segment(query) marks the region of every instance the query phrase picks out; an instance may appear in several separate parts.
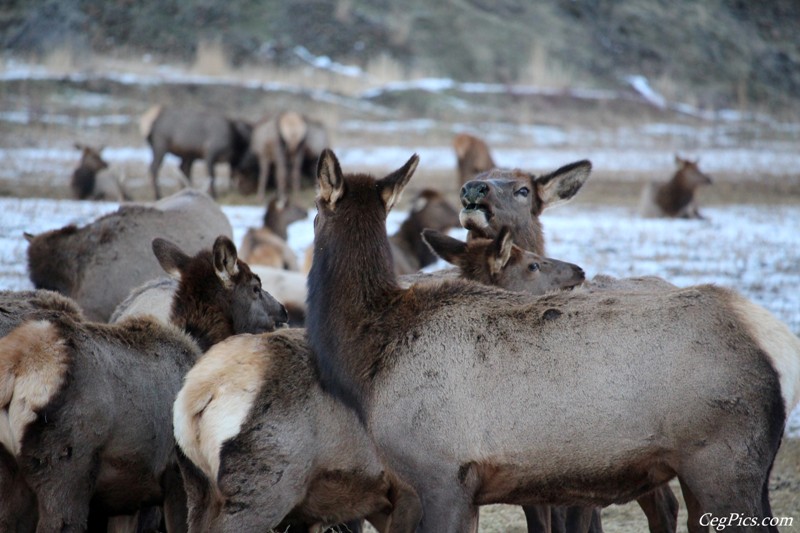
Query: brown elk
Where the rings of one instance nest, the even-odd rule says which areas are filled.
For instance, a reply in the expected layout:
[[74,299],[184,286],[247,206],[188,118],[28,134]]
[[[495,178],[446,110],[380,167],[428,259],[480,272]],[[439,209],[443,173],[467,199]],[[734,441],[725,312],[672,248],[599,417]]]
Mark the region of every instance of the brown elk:
[[696,190],[701,186],[709,185],[713,182],[710,177],[699,169],[698,161],[683,159],[676,155],[675,160],[677,167],[676,171],[668,182],[662,183],[650,182],[643,188],[639,208],[641,216],[648,217],[665,217],[699,219],[704,218],[699,212],[695,199]]
[[459,179],[459,186],[474,178],[476,174],[490,170],[496,167],[488,146],[482,139],[471,135],[462,133],[456,136],[453,141],[453,146],[456,154]]
[[73,172],[70,182],[70,186],[74,199],[80,199],[127,201],[131,199],[122,186],[122,182],[108,171],[109,164],[102,158],[101,153],[104,147],[96,148],[76,142],[75,147],[83,152],[78,166]]
[[287,187],[291,186],[292,193],[296,197],[299,193],[301,185],[301,173],[303,161],[305,154],[305,143],[308,130],[308,123],[302,115],[293,111],[286,111],[274,118],[261,121],[254,126],[251,139],[250,150],[258,157],[259,176],[256,192],[258,200],[263,200],[267,184],[267,176],[274,165],[276,190],[279,199],[285,199]]
[[205,349],[233,334],[271,331],[287,321],[285,309],[262,289],[258,278],[237,258],[235,245],[226,237],[220,235],[211,250],[205,250],[190,258],[175,245],[162,239],[153,240],[152,249],[165,271],[180,281],[172,306],[172,325],[164,325],[148,317],[131,318],[114,325],[77,321],[70,314],[62,313],[27,321],[0,339],[0,416],[6,424],[1,444],[13,458],[24,480],[35,494],[38,510],[38,531],[79,531],[86,528],[90,502],[110,514],[130,514],[143,505],[158,503],[166,497],[168,479],[176,469],[171,408],[185,374]]
[[216,197],[215,180],[215,164],[224,162],[229,163],[231,170],[231,181],[235,180],[239,174],[245,171],[243,164],[249,149],[252,126],[244,121],[229,118],[212,111],[184,109],[161,106],[153,106],[140,118],[140,131],[151,147],[153,154],[153,159],[149,168],[150,177],[156,199],[161,198],[158,176],[163,159],[168,152],[181,158],[180,169],[187,181],[191,184],[191,169],[195,160],[202,159],[205,163],[210,180],[209,191],[212,197]]
[[249,264],[255,264],[295,271],[299,271],[297,257],[288,244],[288,237],[287,228],[291,223],[305,219],[308,215],[306,210],[290,202],[286,199],[281,199],[276,196],[268,204],[264,219],[264,224],[262,228],[249,228],[244,237],[240,249],[240,256]]
[[458,213],[440,192],[433,189],[424,189],[415,196],[410,205],[409,213],[396,232],[389,239],[393,255],[395,272],[399,275],[414,273],[436,261],[436,256],[424,242],[421,235],[423,229],[428,228],[442,232],[459,225]]
[[543,294],[549,291],[572,288],[583,283],[585,276],[583,270],[576,265],[541,256],[522,249],[514,244],[509,229],[504,227],[495,239],[476,238],[466,243],[433,230],[427,229],[421,232],[425,241],[438,256],[459,268],[461,277],[487,285],[501,287],[507,290],[537,294]]
[[412,490],[383,467],[374,446],[354,413],[321,388],[303,329],[287,329],[272,334],[235,336],[211,348],[189,372],[174,405],[175,438],[183,454],[180,461],[189,501],[189,532],[269,531],[284,522],[330,525],[366,516],[381,532],[412,532],[419,520],[419,502]]
[[[460,217],[463,226],[470,230],[470,236],[479,235],[494,237],[505,227],[512,228],[511,234],[515,242],[525,243],[523,248],[544,253],[544,237],[539,217],[545,209],[571,198],[568,192],[563,198],[560,194],[552,195],[547,189],[572,190],[574,195],[588,176],[591,167],[588,162],[580,162],[565,166],[551,174],[540,177],[518,170],[494,170],[478,175],[476,179],[465,184],[461,190],[462,209]],[[677,525],[678,503],[669,486],[663,486],[637,499],[648,518],[651,533],[674,533]],[[584,533],[589,520],[588,509],[581,513],[578,508],[556,509],[548,516],[543,510],[525,507],[529,533],[549,531],[548,522],[558,525],[569,533]],[[617,279],[599,275],[584,284],[585,290],[662,290],[676,288],[672,284],[655,277]],[[602,531],[599,514],[595,513],[590,531],[596,533]],[[561,183],[563,177],[569,178]]]
[[[630,501],[678,477],[687,505],[691,533],[699,532],[701,513],[722,516],[734,511],[755,517],[770,517],[768,475],[781,440],[787,415],[800,399],[800,340],[768,312],[730,290],[708,285],[661,291],[561,291],[538,297],[459,281],[399,288],[393,271],[385,222],[417,165],[417,156],[379,181],[364,174],[344,175],[334,154],[327,150],[319,160],[314,262],[309,277],[307,335],[324,387],[357,411],[389,466],[415,488],[424,509],[419,532],[466,531],[476,527],[477,506],[494,503],[601,506]],[[670,383],[667,387],[653,387],[653,380]],[[343,261],[343,257],[359,257],[359,262]]]
[[26,234],[29,244],[27,252],[29,276],[35,287],[57,291],[76,300],[90,320],[107,321],[117,305],[124,300],[132,289],[151,279],[161,275],[162,269],[150,249],[152,238],[163,237],[175,242],[190,254],[211,246],[218,235],[232,236],[232,229],[227,218],[218,205],[204,193],[190,189],[181,191],[156,203],[139,205],[129,204],[123,205],[115,212],[104,216],[81,228],[73,225],[39,234],[35,236]]

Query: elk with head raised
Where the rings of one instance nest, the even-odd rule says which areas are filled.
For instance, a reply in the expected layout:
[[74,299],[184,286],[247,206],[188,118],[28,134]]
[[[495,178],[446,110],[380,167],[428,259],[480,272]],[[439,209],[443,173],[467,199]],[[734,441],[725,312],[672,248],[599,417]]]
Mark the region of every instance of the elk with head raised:
[[82,152],[81,159],[78,166],[73,172],[70,182],[70,186],[74,198],[81,200],[87,199],[100,200],[129,201],[130,197],[122,186],[122,181],[108,170],[109,164],[103,159],[101,154],[103,147],[96,148],[76,142],[75,147]]
[[216,197],[215,180],[216,176],[215,164],[225,162],[230,164],[232,182],[240,173],[247,172],[243,164],[248,153],[252,126],[242,120],[232,119],[213,111],[175,108],[158,105],[149,109],[140,119],[140,131],[151,147],[153,154],[153,159],[149,167],[150,177],[156,200],[161,198],[158,180],[159,170],[166,154],[171,153],[181,158],[180,169],[187,181],[191,184],[191,169],[195,160],[202,159],[205,163],[210,180],[209,191],[212,197]]
[[270,331],[286,321],[286,310],[260,287],[260,282],[237,257],[234,244],[226,237],[220,236],[211,250],[202,251],[192,258],[168,241],[154,239],[152,247],[164,270],[180,281],[172,305],[172,325],[164,325],[149,317],[134,317],[113,325],[77,321],[69,313],[57,313],[23,323],[0,340],[0,418],[5,422],[0,441],[35,495],[38,507],[38,531],[84,531],[91,503],[109,515],[133,513],[142,506],[155,504],[167,497],[168,481],[176,470],[171,407],[185,375],[203,351],[232,334]]
[[675,155],[675,161],[677,169],[670,180],[664,183],[649,182],[642,191],[639,209],[641,216],[648,217],[664,217],[698,219],[704,218],[699,212],[695,197],[698,188],[712,183],[711,177],[700,170],[698,160],[693,161]]
[[[800,399],[800,340],[768,312],[729,290],[707,285],[656,292],[562,292],[533,296],[455,280],[400,289],[393,272],[385,224],[388,211],[396,204],[418,161],[415,155],[404,166],[379,181],[367,175],[344,175],[334,154],[326,150],[319,162],[315,257],[309,277],[308,338],[324,387],[355,408],[390,467],[414,487],[424,506],[420,532],[466,531],[476,527],[477,506],[494,503],[603,506],[632,500],[678,476],[687,503],[692,533],[704,529],[698,523],[703,512],[719,517],[735,511],[753,517],[769,517],[768,478],[788,414]],[[653,387],[654,379],[669,382],[670,387]]]

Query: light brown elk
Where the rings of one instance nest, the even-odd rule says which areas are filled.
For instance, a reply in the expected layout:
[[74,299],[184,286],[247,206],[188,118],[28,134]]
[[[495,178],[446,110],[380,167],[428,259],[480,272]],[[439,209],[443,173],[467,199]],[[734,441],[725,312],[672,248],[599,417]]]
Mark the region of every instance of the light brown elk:
[[712,183],[711,178],[699,169],[698,161],[683,159],[676,155],[674,160],[678,168],[670,180],[664,183],[651,182],[644,187],[640,201],[640,214],[645,217],[665,217],[699,219],[704,218],[699,212],[695,197],[698,188]]
[[496,165],[490,153],[488,145],[480,138],[467,134],[462,133],[456,136],[453,141],[453,145],[456,155],[459,180],[459,186],[474,178],[478,174],[493,169]]
[[269,202],[265,214],[263,228],[249,228],[244,237],[240,249],[240,255],[248,264],[267,266],[299,272],[299,268],[296,255],[287,242],[288,238],[287,228],[292,223],[306,218],[308,214],[306,210],[284,199],[274,197]]
[[152,204],[124,204],[115,212],[104,216],[80,228],[73,225],[35,235],[25,235],[29,242],[27,253],[29,277],[36,288],[54,290],[75,299],[90,320],[107,321],[117,305],[124,300],[132,289],[153,278],[159,277],[163,272],[151,249],[151,241],[158,236],[169,239],[191,254],[211,246],[218,235],[232,236],[232,229],[227,218],[218,205],[203,192],[187,189]]
[[[704,530],[698,523],[703,512],[719,517],[735,511],[753,517],[770,517],[768,475],[781,441],[787,415],[800,399],[800,340],[767,311],[727,289],[706,285],[665,291],[563,292],[534,296],[458,281],[399,288],[393,271],[385,224],[388,211],[397,203],[419,160],[414,156],[403,167],[379,180],[363,174],[344,175],[334,154],[327,150],[319,160],[315,258],[309,277],[307,335],[324,387],[358,411],[388,465],[415,488],[423,507],[421,533],[467,531],[476,527],[477,506],[494,503],[601,506],[630,501],[678,477],[687,505],[691,533]],[[341,261],[340,257],[360,257],[359,262]]]
[[[560,196],[556,194],[557,202],[548,199],[547,187],[578,191],[590,168],[588,161],[565,166],[552,174],[537,177],[519,170],[494,170],[478,175],[476,179],[465,184],[461,191],[462,210],[460,214],[462,225],[470,231],[470,235],[496,236],[504,228],[513,228],[511,233],[516,242],[523,242],[529,249],[543,252],[545,247],[543,231],[539,217],[545,209],[561,201]],[[651,533],[668,533],[676,531],[678,503],[668,486],[663,486],[637,499],[647,516]],[[548,521],[566,529],[567,533],[585,533],[589,521],[588,508],[583,515],[578,508],[556,509],[549,518],[543,510],[526,507],[525,511],[529,533],[549,531]],[[617,279],[599,275],[584,284],[586,290],[661,290],[675,288],[672,284],[654,277]],[[592,520],[589,531],[596,533],[602,531],[600,517],[597,513]],[[552,178],[559,176],[579,177],[560,183]]]
[[76,142],[75,147],[82,152],[81,159],[78,166],[73,172],[70,182],[70,187],[74,198],[81,200],[87,199],[98,200],[129,201],[130,197],[124,189],[121,181],[108,170],[109,164],[103,159],[101,154],[103,147],[96,148]]
[[569,289],[582,284],[585,278],[583,270],[576,265],[541,256],[522,249],[514,244],[509,229],[504,227],[495,239],[475,238],[466,243],[436,231],[427,229],[422,232],[424,240],[439,257],[458,267],[462,278],[512,291],[525,292],[531,294],[543,294],[552,290]]
[[256,192],[258,200],[263,200],[267,185],[267,178],[274,165],[276,191],[279,199],[286,199],[286,189],[290,186],[293,194],[296,198],[301,188],[301,175],[303,159],[305,155],[305,142],[308,131],[308,123],[302,115],[293,111],[286,111],[271,119],[263,120],[254,126],[251,140],[250,149],[258,158],[259,175]]
[[69,313],[60,313],[23,323],[0,340],[0,414],[7,430],[1,433],[3,447],[12,456],[23,479],[35,494],[38,508],[38,531],[84,531],[91,502],[109,514],[130,514],[144,505],[157,504],[166,497],[168,481],[176,470],[171,408],[184,376],[204,350],[232,334],[269,331],[286,322],[286,313],[281,305],[261,289],[259,279],[251,273],[246,264],[237,259],[235,245],[222,235],[213,246],[191,258],[167,240],[154,239],[153,250],[165,270],[180,281],[172,306],[172,327],[149,318],[131,318],[114,325],[77,321]]
[[367,516],[381,532],[412,532],[419,520],[419,500],[409,487],[386,470],[357,415],[321,388],[302,329],[287,329],[272,334],[235,336],[211,348],[189,372],[174,405],[175,437],[183,455],[180,463],[189,499],[189,532],[267,531],[287,523],[331,525]]
[[243,165],[249,146],[253,126],[241,120],[232,119],[213,111],[176,108],[158,105],[149,109],[140,119],[140,131],[151,147],[153,154],[153,159],[149,168],[150,177],[156,200],[162,198],[158,181],[159,170],[166,154],[171,153],[181,158],[180,169],[187,181],[191,184],[191,171],[194,160],[204,160],[209,178],[209,191],[212,197],[216,197],[215,181],[216,177],[215,164],[224,162],[229,164],[231,169],[231,182],[238,178],[238,174],[247,171]]

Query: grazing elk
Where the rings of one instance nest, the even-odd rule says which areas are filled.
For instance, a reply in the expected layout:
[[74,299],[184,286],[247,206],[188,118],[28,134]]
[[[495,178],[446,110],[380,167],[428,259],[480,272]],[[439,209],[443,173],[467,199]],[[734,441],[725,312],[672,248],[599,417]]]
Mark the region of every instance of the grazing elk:
[[287,242],[288,238],[287,228],[292,223],[306,218],[309,214],[305,209],[285,199],[281,199],[276,196],[268,203],[264,218],[263,228],[249,228],[244,237],[240,249],[240,256],[250,265],[261,265],[295,271],[300,271],[296,255]]
[[411,202],[408,216],[401,224],[399,228],[389,239],[394,261],[395,272],[399,275],[414,273],[436,261],[436,256],[424,242],[421,235],[423,229],[428,228],[442,232],[459,225],[458,213],[440,192],[433,189],[422,189]]
[[695,194],[698,187],[712,184],[711,178],[700,170],[698,165],[699,161],[694,161],[683,159],[676,155],[675,162],[678,168],[669,181],[665,183],[650,182],[642,190],[639,209],[640,215],[644,217],[665,217],[699,219],[704,218],[699,212],[695,199]]
[[462,133],[457,135],[453,141],[453,146],[456,154],[459,179],[460,186],[472,179],[478,174],[493,169],[496,165],[491,155],[487,144],[480,138],[467,134]]
[[295,197],[299,194],[301,183],[301,174],[303,160],[305,153],[305,142],[308,131],[308,123],[302,115],[293,111],[286,111],[274,118],[261,121],[254,126],[251,139],[250,149],[258,158],[259,175],[256,193],[259,200],[263,200],[266,190],[268,173],[274,164],[276,191],[279,199],[285,199],[287,186],[291,186],[292,193]]
[[159,105],[149,109],[140,119],[140,131],[151,147],[153,154],[153,159],[149,168],[150,177],[156,200],[161,198],[158,182],[158,173],[164,157],[168,152],[181,158],[180,170],[191,184],[191,169],[195,160],[202,159],[205,163],[210,180],[209,191],[212,197],[216,197],[215,180],[215,164],[225,162],[230,164],[232,182],[245,170],[243,163],[249,148],[252,126],[244,121],[229,118],[212,111],[203,111],[168,107]]
[[188,189],[151,204],[124,204],[115,212],[104,216],[83,227],[71,225],[34,236],[26,234],[29,244],[27,252],[29,276],[35,287],[53,290],[75,299],[90,320],[107,321],[117,305],[124,300],[132,289],[151,279],[161,275],[162,270],[150,249],[152,240],[159,236],[175,242],[190,254],[211,246],[218,235],[232,236],[232,229],[227,218],[216,203],[204,193]]
[[507,290],[535,294],[543,294],[549,291],[572,288],[582,284],[585,278],[583,270],[576,265],[541,256],[522,249],[514,244],[509,229],[504,227],[495,239],[475,238],[466,243],[434,230],[427,229],[422,232],[423,239],[438,256],[459,268],[461,278],[475,281],[482,284],[500,287]]
[[38,531],[79,531],[85,529],[90,502],[110,514],[130,514],[144,505],[156,504],[168,497],[170,476],[175,470],[175,444],[172,429],[172,405],[186,373],[205,349],[234,334],[268,332],[286,322],[286,310],[261,288],[259,280],[238,257],[231,239],[220,235],[211,250],[203,250],[192,258],[168,241],[156,238],[151,245],[163,268],[180,284],[172,303],[171,326],[146,317],[134,317],[113,325],[77,321],[68,312],[26,321],[0,340],[0,419],[6,424],[0,442],[14,460],[23,479],[35,494],[38,510]]
[[124,189],[121,181],[108,170],[109,164],[100,156],[104,147],[96,148],[76,142],[75,147],[83,152],[78,166],[73,172],[70,182],[70,187],[74,198],[81,200],[89,199],[98,200],[131,201],[130,197]]
[[[494,237],[505,227],[512,228],[511,234],[514,241],[524,243],[522,247],[540,254],[544,253],[544,237],[539,217],[545,209],[569,199],[577,192],[588,177],[591,167],[588,160],[565,166],[553,173],[541,177],[537,177],[519,170],[494,170],[478,175],[476,180],[469,181],[461,189],[462,210],[460,216],[461,224],[470,231],[470,236],[479,235]],[[678,503],[670,488],[666,485],[636,499],[645,512],[652,533],[668,533],[676,531]],[[584,533],[589,518],[587,509],[583,515],[577,508],[555,509],[548,520],[541,509],[525,507],[529,533],[548,531],[547,521],[557,524],[569,533]],[[609,290],[662,290],[676,288],[671,284],[657,277],[615,279],[608,276],[598,275],[583,285],[588,291]],[[596,533],[601,531],[600,518],[598,513],[594,518],[590,531]],[[552,191],[564,191],[554,195]]]
[[[770,517],[768,474],[780,444],[787,415],[800,399],[800,339],[767,311],[730,290],[708,285],[661,291],[561,291],[537,297],[455,280],[400,289],[393,272],[385,221],[418,164],[417,156],[379,181],[364,174],[344,175],[333,152],[325,151],[319,162],[314,262],[309,277],[307,336],[324,387],[356,410],[389,466],[414,487],[424,508],[419,532],[466,531],[476,527],[477,506],[494,503],[601,506],[633,500],[677,477],[687,503],[691,533],[702,531],[701,514]],[[758,525],[747,530],[768,531],[769,527]]]
[[354,412],[321,388],[303,329],[287,329],[272,334],[235,336],[211,348],[189,372],[174,405],[174,432],[181,451],[180,464],[188,496],[190,533],[213,532],[270,531],[282,522],[330,525],[366,516],[381,532],[413,532],[419,518],[419,500],[410,488],[384,468],[365,430]]

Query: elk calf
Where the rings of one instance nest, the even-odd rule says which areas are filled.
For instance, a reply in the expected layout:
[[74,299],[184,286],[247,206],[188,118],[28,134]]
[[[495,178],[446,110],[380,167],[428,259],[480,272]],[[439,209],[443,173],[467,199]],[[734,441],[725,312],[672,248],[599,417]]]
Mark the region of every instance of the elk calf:
[[302,329],[289,329],[271,334],[235,336],[211,348],[189,372],[174,404],[174,434],[181,451],[180,464],[188,496],[190,533],[213,532],[269,531],[282,523],[331,525],[366,516],[381,532],[413,532],[420,516],[419,502],[412,490],[384,468],[371,441],[354,413],[321,388]]
[[676,155],[675,162],[678,168],[669,181],[665,183],[652,182],[647,184],[642,191],[639,210],[642,217],[664,217],[698,219],[704,218],[699,212],[695,199],[696,191],[698,187],[712,184],[711,178],[700,170],[698,166],[699,161],[693,161],[681,158]]
[[96,148],[76,142],[75,147],[83,152],[78,166],[73,172],[70,182],[70,186],[74,198],[81,200],[87,199],[100,200],[129,201],[130,197],[123,188],[122,181],[108,170],[109,164],[100,156],[104,147]]

